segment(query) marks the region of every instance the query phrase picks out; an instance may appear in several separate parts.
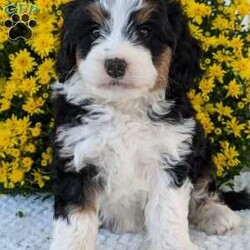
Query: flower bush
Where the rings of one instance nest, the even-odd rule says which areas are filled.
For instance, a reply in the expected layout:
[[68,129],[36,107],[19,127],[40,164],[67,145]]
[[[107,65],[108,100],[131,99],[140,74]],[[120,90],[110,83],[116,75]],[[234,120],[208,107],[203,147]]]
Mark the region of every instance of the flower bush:
[[[4,26],[4,21],[9,19],[11,15],[6,13],[4,6],[8,5],[7,1],[0,0],[0,57],[0,192],[21,193],[50,190],[50,172],[49,168],[51,161],[50,134],[53,127],[53,122],[49,100],[50,96],[50,84],[56,80],[55,63],[56,53],[58,49],[60,29],[63,23],[60,6],[69,0],[44,0],[26,1],[33,4],[40,10],[28,13],[31,19],[35,20],[38,24],[32,29],[33,37],[28,40],[23,39],[11,40],[8,36],[9,28]],[[250,11],[250,4],[243,0],[232,0],[230,4],[226,4],[223,0],[180,0],[190,21],[190,28],[194,36],[200,41],[204,51],[204,57],[201,64],[205,74],[198,87],[190,91],[189,96],[197,113],[197,118],[204,127],[208,138],[213,144],[213,159],[216,166],[217,180],[219,185],[228,181],[244,167],[247,166],[250,134],[249,108],[250,96],[250,35],[242,24],[243,19]],[[12,0],[11,3],[17,4],[21,0]]]
[[[6,8],[10,3],[0,0],[0,6],[2,7],[0,11],[0,114],[0,192],[23,193],[50,190],[50,172],[49,168],[52,158],[52,150],[50,146],[50,136],[53,126],[53,122],[49,100],[50,96],[50,84],[56,80],[55,63],[55,59],[58,48],[60,29],[63,23],[60,7],[66,1],[62,0],[39,0],[23,2],[29,4],[34,4],[39,11],[27,12],[31,20],[35,20],[37,24],[32,30],[33,36],[28,40],[21,38],[14,40],[9,39],[8,34],[10,28],[4,26],[4,22],[10,18],[11,14],[6,13]],[[19,0],[11,0],[11,4],[16,6],[17,15],[21,16],[30,9],[24,6],[23,9],[18,8]]]
[[232,179],[234,175],[238,174],[242,168],[249,167],[250,125],[250,114],[249,110],[250,98],[250,44],[249,21],[243,20],[246,15],[250,14],[250,3],[245,0],[231,0],[230,4],[223,0],[213,0],[209,1],[203,0],[182,0],[183,7],[190,20],[190,28],[193,34],[201,43],[204,53],[201,65],[205,72],[205,74],[200,83],[198,88],[190,91],[189,96],[194,107],[197,112],[196,118],[200,121],[204,128],[208,138],[212,143],[213,160],[216,167],[217,183],[220,185]]

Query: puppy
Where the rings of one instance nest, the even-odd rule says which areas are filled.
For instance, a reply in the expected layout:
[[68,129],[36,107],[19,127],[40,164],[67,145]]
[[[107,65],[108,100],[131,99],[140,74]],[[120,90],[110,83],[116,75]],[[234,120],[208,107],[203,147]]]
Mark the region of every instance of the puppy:
[[201,51],[199,44],[190,34],[187,24],[187,20],[183,14],[179,3],[169,0],[76,0],[65,5],[64,23],[58,62],[59,80],[53,87],[54,114],[55,120],[54,155],[53,163],[55,204],[54,209],[54,229],[51,250],[95,250],[97,233],[100,225],[118,233],[147,231],[145,249],[168,250],[188,250],[197,248],[190,240],[188,229],[188,218],[200,229],[210,234],[222,234],[238,226],[241,220],[230,208],[220,202],[216,195],[209,192],[211,174],[214,168],[202,127],[195,119],[195,113],[187,97],[188,90],[194,86],[201,73],[199,62]]

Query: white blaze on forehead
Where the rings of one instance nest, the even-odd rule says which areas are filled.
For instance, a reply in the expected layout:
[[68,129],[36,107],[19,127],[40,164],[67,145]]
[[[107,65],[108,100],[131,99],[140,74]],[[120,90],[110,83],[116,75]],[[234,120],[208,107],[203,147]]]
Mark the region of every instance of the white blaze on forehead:
[[120,38],[122,37],[122,33],[126,27],[130,26],[129,21],[130,15],[134,12],[139,10],[140,9],[145,6],[145,4],[144,0],[99,0],[99,2],[102,8],[108,13],[109,13],[109,19],[105,22],[107,23],[104,24],[108,26],[110,31],[111,31],[111,36],[114,37]]

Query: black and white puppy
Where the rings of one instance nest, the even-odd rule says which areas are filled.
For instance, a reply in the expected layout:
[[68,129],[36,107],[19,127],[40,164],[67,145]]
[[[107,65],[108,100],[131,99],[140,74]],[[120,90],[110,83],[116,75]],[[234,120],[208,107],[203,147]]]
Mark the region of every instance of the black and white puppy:
[[194,111],[187,97],[187,93],[201,74],[199,65],[200,47],[188,30],[187,21],[178,2],[163,0],[76,0],[65,5],[65,18],[58,64],[59,80],[53,87],[55,118],[54,161],[54,186],[55,200],[54,229],[51,250],[94,250],[99,224],[119,233],[147,231],[147,243],[143,249],[170,250],[198,249],[190,240],[188,229],[188,217],[200,229],[210,234],[222,234],[240,225],[240,218],[228,207],[220,203],[217,198],[209,193],[210,178],[213,166],[202,127],[194,118]]

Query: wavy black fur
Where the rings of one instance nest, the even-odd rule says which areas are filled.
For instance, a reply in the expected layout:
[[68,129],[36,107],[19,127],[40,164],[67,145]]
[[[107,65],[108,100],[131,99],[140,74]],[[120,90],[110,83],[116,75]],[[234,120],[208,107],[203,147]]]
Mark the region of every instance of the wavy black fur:
[[238,210],[246,209],[250,209],[250,193],[249,193],[245,190],[238,192],[231,191],[227,192],[222,192],[221,194],[222,198],[227,205],[232,209],[237,211]]

